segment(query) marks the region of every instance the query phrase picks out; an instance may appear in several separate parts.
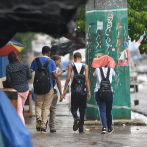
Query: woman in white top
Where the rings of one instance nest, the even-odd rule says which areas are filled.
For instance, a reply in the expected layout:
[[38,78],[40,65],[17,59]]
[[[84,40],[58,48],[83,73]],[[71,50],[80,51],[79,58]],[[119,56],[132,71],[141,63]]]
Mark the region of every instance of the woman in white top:
[[[56,132],[55,125],[56,107],[56,106],[58,98],[57,92],[59,89],[60,95],[60,99],[59,101],[61,102],[63,100],[62,89],[60,77],[56,78],[58,79],[53,79],[54,92],[54,96],[50,109],[50,117],[49,122],[50,132]],[[61,63],[61,57],[57,55],[55,55],[50,58],[53,60],[54,60],[57,68],[57,71],[55,72],[60,73],[61,71],[61,69],[59,67]]]
[[[113,130],[112,123],[112,111],[113,97],[113,93],[110,101],[101,100],[98,96],[98,90],[99,90],[102,78],[100,70],[100,68],[94,68],[93,73],[94,74],[92,74],[94,78],[97,78],[96,86],[94,91],[95,93],[95,99],[97,103],[99,112],[102,125],[102,134],[105,134],[106,132],[106,127],[108,127],[108,133],[112,133],[114,129]],[[110,67],[109,80],[111,84],[112,80],[112,76],[115,76],[115,71],[111,68]],[[106,66],[102,68],[104,74],[105,79],[106,78],[108,69],[106,64]]]

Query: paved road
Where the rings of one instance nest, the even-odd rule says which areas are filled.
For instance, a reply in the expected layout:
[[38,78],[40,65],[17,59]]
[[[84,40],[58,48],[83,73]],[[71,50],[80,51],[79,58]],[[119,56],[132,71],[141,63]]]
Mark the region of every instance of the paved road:
[[72,129],[73,124],[73,120],[71,116],[63,116],[61,117],[57,116],[56,121],[57,125],[56,126],[57,132],[55,133],[50,133],[48,128],[47,130],[47,134],[41,134],[40,132],[36,132],[35,129],[35,117],[30,118],[26,118],[26,125],[30,133],[31,134],[33,147],[84,147],[94,146],[103,147],[122,147],[126,146],[131,147],[146,147],[147,145],[147,127],[145,126],[124,126],[126,127],[120,126],[116,126],[114,127],[115,131],[111,134],[106,134],[104,135],[100,134],[101,130],[101,126],[85,126],[85,134],[80,134],[76,131],[75,133]]
[[[139,84],[139,90],[136,94],[133,90],[134,89],[131,89],[132,93],[131,91],[131,107],[132,111],[135,111],[139,113],[143,114],[147,116],[147,83],[143,82],[145,83]],[[139,100],[139,105],[135,105],[134,102],[134,100]]]
[[[68,106],[69,100],[67,99],[62,103],[58,102],[57,107],[57,112],[58,116],[56,118],[56,126],[57,132],[55,133],[50,133],[49,128],[47,130],[47,134],[40,134],[42,133],[36,131],[35,128],[36,121],[35,117],[29,118],[25,118],[26,122],[26,126],[31,134],[33,147],[60,147],[58,146],[65,147],[87,147],[91,146],[106,147],[146,147],[147,145],[147,127],[145,126],[114,126],[115,131],[111,134],[107,134],[103,135],[101,133],[101,126],[95,125],[93,125],[85,126],[85,134],[79,134],[78,132],[74,132],[72,129],[73,125],[73,119],[69,110],[69,104]],[[131,91],[131,109],[133,110],[147,115],[147,101],[146,97],[147,93],[147,84],[145,83],[139,85],[139,91],[136,95],[136,98],[132,88]],[[139,105],[135,106],[133,101],[136,99],[140,100],[139,101]],[[134,112],[132,116],[132,118],[139,117],[141,117],[137,115],[134,115]]]

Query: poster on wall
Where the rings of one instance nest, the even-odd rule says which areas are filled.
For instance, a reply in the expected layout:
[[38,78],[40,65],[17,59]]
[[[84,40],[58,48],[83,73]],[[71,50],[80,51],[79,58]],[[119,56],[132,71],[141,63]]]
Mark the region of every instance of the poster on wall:
[[125,50],[121,52],[120,52],[118,65],[129,65],[129,54],[128,43],[126,41],[124,42]]

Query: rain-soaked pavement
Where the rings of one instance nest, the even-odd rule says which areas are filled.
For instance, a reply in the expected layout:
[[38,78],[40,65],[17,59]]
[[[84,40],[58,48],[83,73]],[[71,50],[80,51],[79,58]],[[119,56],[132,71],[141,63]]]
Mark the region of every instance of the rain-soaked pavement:
[[114,126],[115,131],[111,134],[101,134],[101,126],[85,126],[85,134],[79,134],[78,131],[75,132],[72,130],[73,120],[71,116],[57,116],[56,119],[56,128],[57,132],[55,133],[50,133],[49,127],[47,130],[47,134],[40,134],[42,133],[36,131],[35,128],[35,117],[30,118],[26,118],[26,125],[31,135],[32,139],[32,143],[34,147],[60,147],[58,146],[65,147],[63,146],[72,147],[79,147],[77,146],[86,147],[90,146],[107,147],[125,147],[123,146],[132,147],[146,147],[147,145],[147,127],[145,126]]
[[[91,125],[85,126],[85,134],[79,134],[77,130],[75,133],[72,129],[73,125],[73,119],[69,110],[69,100],[67,99],[62,103],[58,102],[57,107],[56,128],[57,132],[55,133],[50,133],[50,131],[48,127],[47,130],[47,134],[40,134],[42,133],[36,131],[35,128],[36,122],[36,118],[34,117],[29,118],[25,118],[26,123],[26,127],[27,127],[31,135],[32,139],[32,143],[33,147],[66,147],[86,147],[90,146],[107,147],[147,147],[147,126],[114,126],[114,132],[111,134],[101,134],[101,126],[95,125]],[[136,114],[132,112],[132,118],[140,118],[139,114]],[[147,120],[145,116],[142,116],[142,120],[143,118],[147,124]]]

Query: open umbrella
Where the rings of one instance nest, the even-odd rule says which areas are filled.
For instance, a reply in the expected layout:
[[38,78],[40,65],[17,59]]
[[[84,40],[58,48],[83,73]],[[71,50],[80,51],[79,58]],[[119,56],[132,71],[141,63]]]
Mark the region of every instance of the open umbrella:
[[13,40],[12,40],[8,42],[4,47],[0,48],[0,56],[5,57],[3,56],[8,56],[8,54],[12,51],[16,52],[17,54],[21,54],[20,53],[25,47],[25,46],[18,42]]

